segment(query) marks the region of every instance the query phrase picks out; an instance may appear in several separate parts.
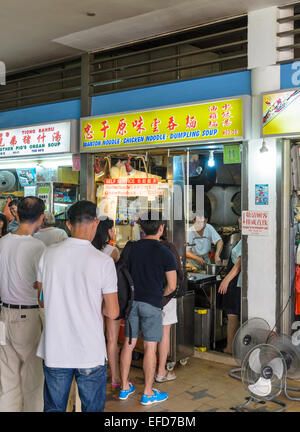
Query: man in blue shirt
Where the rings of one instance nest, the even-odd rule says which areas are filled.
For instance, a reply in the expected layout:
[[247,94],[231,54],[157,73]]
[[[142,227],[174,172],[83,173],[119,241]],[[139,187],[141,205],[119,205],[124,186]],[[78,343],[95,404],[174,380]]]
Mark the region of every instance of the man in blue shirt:
[[220,236],[217,232],[212,225],[208,224],[208,217],[206,213],[205,213],[204,217],[196,216],[194,220],[194,225],[190,227],[188,234],[188,242],[190,246],[187,247],[186,255],[188,263],[194,266],[198,269],[200,269],[205,266],[205,263],[210,263],[209,253],[211,252],[212,244],[216,245],[215,260],[216,265],[221,263],[220,255],[222,251],[223,247],[223,242]]
[[[134,283],[135,290],[133,306],[128,319],[132,330],[132,343],[129,345],[129,330],[127,320],[125,330],[125,339],[120,360],[120,366],[122,386],[119,396],[119,400],[126,400],[130,394],[134,393],[135,387],[128,379],[133,351],[141,330],[144,343],[144,352],[143,367],[145,379],[144,392],[140,402],[145,405],[162,402],[168,398],[168,394],[152,388],[156,367],[156,359],[157,343],[161,341],[162,335],[162,301],[163,295],[170,295],[176,288],[176,261],[172,252],[159,241],[164,229],[164,222],[157,217],[152,221],[150,211],[146,221],[144,217],[140,222],[141,228],[145,234],[145,238],[134,243],[131,247],[129,257],[129,270]],[[166,276],[167,286],[163,285]]]

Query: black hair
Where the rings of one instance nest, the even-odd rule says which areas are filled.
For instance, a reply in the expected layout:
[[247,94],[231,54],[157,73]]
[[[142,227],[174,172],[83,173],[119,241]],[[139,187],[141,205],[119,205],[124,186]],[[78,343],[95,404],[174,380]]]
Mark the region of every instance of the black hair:
[[163,233],[162,234],[160,238],[160,240],[164,241],[168,241],[168,229],[166,224],[165,224]]
[[107,218],[101,220],[97,228],[96,234],[92,243],[97,249],[101,251],[109,242],[111,240],[109,234],[109,230],[113,228],[114,224],[113,220],[109,218]]
[[7,221],[6,216],[2,213],[0,213],[0,220],[4,221],[3,222],[2,233],[1,232],[2,238],[6,233],[7,235]]
[[14,199],[13,201],[12,199],[8,205],[8,207],[13,207],[11,206],[15,205],[17,206],[18,204],[18,200]]
[[22,198],[18,203],[17,209],[20,222],[25,222],[32,223],[36,222],[43,213],[44,213],[45,209],[45,205],[42,199],[39,198],[34,196],[27,196],[29,197]]
[[156,235],[161,225],[165,225],[166,223],[165,221],[161,219],[161,214],[157,212],[153,212],[149,209],[148,213],[143,213],[139,219],[138,222],[141,228],[147,236],[148,235]]
[[96,217],[97,219],[97,208],[96,204],[90,201],[85,200],[81,200],[72,205],[68,210],[67,214],[70,222],[72,226],[73,226],[78,223],[88,223],[92,222]]

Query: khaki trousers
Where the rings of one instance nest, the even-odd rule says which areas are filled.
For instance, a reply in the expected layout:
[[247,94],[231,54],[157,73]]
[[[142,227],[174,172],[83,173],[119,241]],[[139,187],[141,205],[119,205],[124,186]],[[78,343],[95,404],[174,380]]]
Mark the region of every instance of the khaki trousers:
[[43,411],[43,386],[44,380],[42,364],[42,359],[36,356],[37,347],[40,339],[42,328],[42,324],[39,309],[13,309],[2,307],[0,318],[6,325],[6,345],[0,346],[0,412],[39,412]]

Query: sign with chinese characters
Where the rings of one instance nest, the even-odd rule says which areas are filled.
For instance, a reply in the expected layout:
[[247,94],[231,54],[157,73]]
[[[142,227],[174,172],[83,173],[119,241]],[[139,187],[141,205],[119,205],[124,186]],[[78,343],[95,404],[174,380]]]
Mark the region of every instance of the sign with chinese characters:
[[256,184],[255,187],[255,204],[258,205],[268,205],[269,203],[269,185],[267,184]]
[[159,191],[158,179],[152,178],[136,178],[132,179],[128,178],[120,178],[116,179],[105,179],[104,184],[104,196],[114,197],[127,196],[127,197],[148,196],[157,196],[163,192]]
[[222,140],[230,138],[243,138],[243,98],[238,99],[220,100],[206,103],[177,106],[139,112],[132,112],[102,117],[81,119],[81,151],[103,150],[116,148],[133,147],[140,147],[159,144],[196,143],[206,140]]
[[14,129],[0,130],[0,158],[16,156],[29,156],[45,154],[65,153],[70,152],[71,138],[71,122],[58,122],[60,123],[45,124],[23,127]]
[[294,135],[300,133],[300,125],[299,121],[300,113],[300,89],[294,89],[296,90],[282,91],[275,93],[264,94],[262,102],[263,106],[262,113],[263,113],[262,126],[262,136],[287,135]]
[[242,235],[246,235],[265,236],[269,235],[269,212],[264,212],[247,210],[242,212]]

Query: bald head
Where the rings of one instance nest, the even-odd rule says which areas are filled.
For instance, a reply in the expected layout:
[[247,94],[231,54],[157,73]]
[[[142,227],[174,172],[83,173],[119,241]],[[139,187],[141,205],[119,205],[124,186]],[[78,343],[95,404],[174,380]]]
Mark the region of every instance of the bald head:
[[40,216],[44,214],[45,206],[44,202],[40,198],[32,196],[27,196],[29,197],[22,198],[18,203],[18,214],[20,222],[21,223],[35,223],[40,217]]

